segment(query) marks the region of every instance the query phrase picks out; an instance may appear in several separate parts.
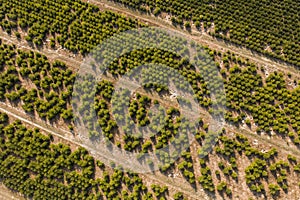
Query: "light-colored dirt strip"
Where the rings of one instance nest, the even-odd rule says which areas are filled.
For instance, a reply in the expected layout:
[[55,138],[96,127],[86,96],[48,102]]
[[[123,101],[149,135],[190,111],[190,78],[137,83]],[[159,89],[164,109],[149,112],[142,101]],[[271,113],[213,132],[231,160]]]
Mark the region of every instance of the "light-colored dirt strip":
[[231,125],[227,125],[227,124],[223,127],[228,131],[230,131],[234,133],[242,133],[242,134],[247,136],[249,139],[256,140],[270,146],[271,147],[275,147],[278,151],[279,152],[287,154],[290,154],[300,159],[300,150],[296,148],[298,147],[288,145],[284,142],[281,139],[280,141],[274,138],[269,138],[269,139],[265,136],[261,136],[254,133],[253,132],[243,128],[237,128]]
[[72,53],[64,49],[60,48],[53,50],[55,49],[50,49],[46,47],[40,48],[38,49],[31,46],[24,40],[20,40],[18,39],[14,36],[8,35],[7,33],[0,29],[0,38],[7,44],[12,44],[16,45],[17,48],[22,50],[33,51],[46,55],[49,60],[52,61],[59,60],[64,62],[68,64],[68,68],[69,67],[75,71],[79,69],[83,59],[82,56],[72,54]]
[[20,195],[19,194],[12,191],[7,188],[2,184],[0,184],[0,200],[24,200],[25,198]]

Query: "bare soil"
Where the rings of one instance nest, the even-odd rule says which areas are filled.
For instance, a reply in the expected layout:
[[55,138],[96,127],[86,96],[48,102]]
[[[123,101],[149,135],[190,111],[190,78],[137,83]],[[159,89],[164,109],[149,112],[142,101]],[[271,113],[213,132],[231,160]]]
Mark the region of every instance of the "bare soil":
[[19,194],[10,190],[7,188],[2,184],[0,184],[0,200],[24,200],[26,199]]

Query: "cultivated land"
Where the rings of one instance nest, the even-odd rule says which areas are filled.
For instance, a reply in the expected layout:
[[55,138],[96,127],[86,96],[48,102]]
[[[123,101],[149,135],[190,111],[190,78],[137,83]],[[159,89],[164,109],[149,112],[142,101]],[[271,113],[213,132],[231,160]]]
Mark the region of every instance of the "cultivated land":
[[[137,190],[143,198],[150,193],[158,193],[157,197],[163,197],[169,199],[174,198],[176,192],[182,192],[186,198],[193,199],[213,198],[240,199],[245,197],[260,198],[297,199],[299,191],[299,161],[299,141],[297,133],[299,121],[297,108],[287,110],[280,107],[293,108],[297,103],[299,90],[293,86],[295,79],[296,87],[298,80],[298,71],[290,66],[272,61],[243,49],[212,39],[209,35],[203,33],[199,36],[197,32],[190,35],[185,32],[186,36],[194,39],[200,43],[208,46],[215,51],[208,50],[214,58],[220,65],[220,71],[224,79],[228,80],[227,89],[227,95],[231,96],[227,101],[229,109],[225,116],[229,125],[224,126],[226,130],[219,139],[218,145],[206,159],[199,159],[197,154],[203,140],[206,136],[207,123],[205,117],[209,113],[205,111],[209,106],[206,101],[201,102],[203,107],[203,120],[204,124],[197,134],[197,140],[193,143],[191,148],[182,155],[183,157],[173,164],[163,167],[161,171],[154,174],[145,174],[139,175],[149,192]],[[13,119],[19,119],[25,124],[41,129],[43,133],[55,135],[54,144],[59,142],[69,145],[73,152],[81,145],[78,141],[75,128],[75,137],[67,128],[73,129],[72,122],[63,122],[64,110],[59,117],[54,120],[49,119],[49,113],[36,110],[34,114],[36,119],[27,117],[24,113],[24,107],[20,107],[11,96],[5,96],[4,104],[1,104],[1,112],[6,113]],[[22,39],[28,33],[24,29],[19,40],[2,32],[1,35],[3,44],[16,44],[17,48],[25,52],[31,50],[38,51],[48,59],[51,64],[58,60],[65,62],[66,66],[62,66],[63,70],[70,69],[74,74],[83,58],[78,53],[74,59],[74,54],[66,50],[59,50],[61,45],[57,44],[51,49],[49,43],[37,49]],[[110,141],[115,137],[119,139],[114,143],[129,151],[137,151],[144,150],[144,144],[148,141],[140,141],[138,146],[125,145],[139,140],[133,138],[125,139],[123,133],[118,133],[111,130],[106,136]],[[20,77],[22,86],[29,90],[38,86],[40,82],[35,82],[30,76],[21,74],[22,64],[16,63],[17,74],[6,64],[11,62],[7,60],[1,73],[7,73],[7,69]],[[250,96],[246,93],[242,101],[248,101],[253,97],[258,108],[266,112],[266,114],[258,112],[249,105],[241,105],[239,93],[241,89],[238,85],[250,81],[259,83],[254,87],[242,84],[245,91],[250,92],[256,91],[258,95]],[[102,91],[108,95],[108,99],[104,97],[102,93],[98,96],[100,105],[105,105],[109,104],[110,85],[117,79],[107,78]],[[161,21],[144,15],[139,15],[135,13],[135,17],[139,18],[143,23],[147,23],[178,31]],[[107,189],[96,181],[92,188],[88,189],[80,195],[97,194],[97,187],[101,188],[101,196],[108,199],[113,198],[106,193]],[[133,12],[118,6],[105,2],[100,9],[105,8],[125,14],[129,17],[133,17]],[[141,96],[148,96],[152,101],[157,100],[162,104],[167,104],[165,99],[159,99],[159,93],[153,96],[140,91]],[[169,193],[157,191],[155,184],[168,187]],[[6,90],[10,95],[21,90],[15,84],[13,89]],[[119,66],[111,70],[112,73],[122,74],[118,67],[123,68]],[[127,187],[115,188],[116,191],[123,191],[130,192]],[[38,174],[29,168],[30,179]],[[4,129],[4,140],[9,140],[7,129]],[[140,101],[137,105],[147,109],[147,105]],[[16,190],[20,190],[13,184],[6,182],[10,187]],[[179,174],[178,178],[169,178],[169,174]],[[95,179],[103,176],[97,169]],[[48,123],[52,123],[52,127],[41,121],[44,117]],[[31,73],[34,74],[34,66],[29,65]],[[23,83],[24,76],[28,76],[30,80]],[[205,90],[199,82],[202,91],[201,95],[205,95]],[[53,75],[53,84],[57,83],[57,79]],[[274,115],[275,112],[288,116],[281,119],[284,115]],[[71,173],[63,169],[66,177]],[[20,134],[16,128],[15,138]],[[271,93],[275,90],[280,90],[281,93]],[[6,107],[12,104],[17,108]],[[135,56],[140,52],[136,52],[130,56]],[[108,117],[99,115],[99,119]],[[92,155],[101,160],[101,156]],[[239,76],[243,79],[236,82]],[[269,93],[261,92],[269,89]],[[162,139],[155,138],[159,143]],[[153,148],[159,147],[152,143]],[[10,148],[3,145],[2,149]],[[47,100],[38,95],[41,100]],[[108,174],[114,174],[109,169]],[[52,84],[50,89],[55,91]],[[268,99],[273,95],[275,99]],[[103,111],[109,110],[106,106]],[[97,4],[94,0],[89,2]],[[5,174],[6,180],[10,179]],[[57,69],[54,65],[51,69]],[[47,91],[43,89],[45,96]],[[265,115],[261,119],[259,115]],[[14,57],[4,59],[15,59]],[[58,69],[63,65],[59,64]],[[278,71],[274,75],[273,71]],[[42,81],[45,76],[41,76]],[[65,84],[61,87],[66,88]]]

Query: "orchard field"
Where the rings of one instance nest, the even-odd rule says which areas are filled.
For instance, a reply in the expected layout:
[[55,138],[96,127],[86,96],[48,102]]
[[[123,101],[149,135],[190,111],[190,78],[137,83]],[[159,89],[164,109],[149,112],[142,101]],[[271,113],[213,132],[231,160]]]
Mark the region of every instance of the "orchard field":
[[[85,114],[84,123],[88,128],[96,130],[89,132],[89,138],[94,141],[101,136],[96,127],[101,129],[108,146],[112,144],[129,152],[137,152],[140,162],[146,162],[150,167],[153,163],[143,159],[143,154],[150,152],[159,152],[156,157],[164,163],[154,175],[168,181],[162,183],[133,172],[123,172],[123,167],[111,163],[109,167],[89,154],[88,150],[58,138],[2,113],[0,115],[0,180],[6,187],[23,195],[27,198],[44,199],[201,199],[200,194],[212,199],[300,199],[300,156],[296,153],[300,147],[300,101],[299,76],[283,71],[274,71],[229,52],[222,53],[197,44],[190,44],[197,49],[201,60],[195,63],[201,67],[200,73],[183,57],[165,49],[150,48],[131,51],[110,62],[104,80],[97,82],[93,105],[77,105],[80,113],[95,108],[97,116],[96,125],[88,122],[89,114]],[[55,49],[62,47],[68,50],[70,54],[85,56],[106,39],[119,32],[147,26],[141,22],[112,12],[102,11],[97,7],[77,0],[73,1],[52,0],[44,1],[2,1],[0,5],[1,30],[21,40],[26,40],[32,51],[24,50],[1,39],[0,52],[0,103],[9,104],[38,119],[67,128],[77,137],[78,133],[74,124],[76,117],[72,109],[72,100],[80,97],[73,88],[79,66],[72,66],[59,60],[53,61],[48,56],[38,52],[39,47]],[[175,16],[174,24],[181,24],[191,20],[196,24],[201,24],[208,29],[214,29],[211,34],[299,66],[299,40],[296,26],[291,26],[300,18],[296,10],[297,2],[289,2],[291,6],[286,6],[286,1],[265,7],[266,2],[258,3],[254,1],[246,3],[238,2],[200,1],[199,5],[188,2],[139,1],[134,4],[129,1],[121,1],[126,5],[154,13],[167,12]],[[161,63],[168,65],[172,70],[167,71],[152,69],[158,73],[149,72],[152,76],[140,78],[149,80],[158,79],[164,81],[175,72],[184,78],[190,85],[203,112],[207,114],[224,115],[226,126],[218,134],[216,145],[210,153],[204,157],[199,149],[206,148],[204,141],[211,139],[212,135],[209,131],[209,122],[205,115],[199,118],[199,126],[194,133],[196,139],[191,146],[183,150],[181,145],[187,143],[187,136],[179,137],[180,128],[189,129],[189,124],[185,122],[176,104],[169,103],[165,97],[172,96],[172,91],[159,84],[146,84],[132,96],[125,92],[116,98],[113,94],[118,79],[138,66]],[[126,121],[131,118],[138,127],[149,125],[154,120],[165,125],[160,129],[150,125],[150,129],[158,133],[146,139],[130,134],[130,127],[126,124],[120,128],[118,121]],[[184,40],[167,37],[156,42],[174,49],[181,44],[187,44]],[[165,106],[166,116],[151,118],[150,107],[156,105]],[[219,98],[217,103],[210,95],[210,91],[219,89],[223,83],[226,96]],[[180,149],[180,155],[160,150],[173,142],[175,148]],[[120,50],[117,43],[105,55],[113,55]],[[130,113],[114,114],[120,109],[127,106]],[[181,188],[172,187],[172,183],[183,185],[189,189],[185,191]],[[254,5],[258,5],[262,12],[257,12],[252,18]],[[173,81],[179,88],[186,89],[177,78]],[[216,109],[215,103],[226,107],[226,111]],[[90,85],[88,81],[83,83],[79,89],[83,90]],[[147,44],[150,38],[146,36],[139,42]],[[270,19],[252,23],[253,18]],[[186,48],[176,49],[185,56]],[[219,77],[210,82],[206,77]],[[281,148],[283,144],[288,144],[288,149]],[[112,107],[112,102],[116,102],[116,107]],[[286,17],[280,22],[282,14]],[[159,34],[153,30],[152,35]],[[265,139],[257,141],[256,137]],[[47,40],[50,45],[45,47]]]

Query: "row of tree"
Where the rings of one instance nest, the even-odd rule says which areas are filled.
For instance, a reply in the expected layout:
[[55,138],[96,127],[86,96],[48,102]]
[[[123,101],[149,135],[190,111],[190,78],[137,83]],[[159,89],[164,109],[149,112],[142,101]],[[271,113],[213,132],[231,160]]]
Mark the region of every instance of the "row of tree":
[[0,87],[0,98],[3,102],[7,99],[16,106],[21,107],[27,112],[32,115],[37,115],[41,118],[46,120],[53,121],[61,119],[65,120],[69,125],[73,118],[73,113],[70,107],[70,101],[73,89],[73,84],[75,79],[75,75],[71,70],[66,68],[65,64],[59,61],[51,63],[46,56],[33,52],[20,50],[11,45],[1,44],[0,62],[2,63]]
[[[259,132],[264,131],[269,133],[272,131],[282,136],[290,136],[295,144],[299,145],[299,129],[300,123],[297,116],[299,116],[299,109],[295,105],[299,103],[299,86],[291,89],[288,84],[291,82],[289,77],[280,72],[267,72],[263,69],[260,69],[254,65],[249,63],[246,64],[247,67],[241,67],[241,62],[239,63],[237,59],[226,54],[222,56],[224,58],[218,56],[222,63],[224,68],[220,69],[225,80],[226,98],[226,105],[228,110],[224,117],[228,122],[239,125],[243,121],[250,127],[255,124],[259,127],[255,130]],[[297,84],[297,80],[291,83],[293,84]],[[249,116],[253,117],[252,121]]]
[[0,26],[6,31],[10,33],[12,30],[16,30],[18,26],[28,33],[25,39],[29,42],[39,46],[43,45],[47,37],[51,37],[52,41],[50,46],[55,47],[56,43],[61,45],[74,52],[75,53],[79,52],[85,54],[91,51],[96,46],[106,38],[113,35],[114,33],[131,29],[140,26],[136,20],[130,19],[112,12],[101,12],[98,7],[78,0],[74,1],[69,0],[65,1],[61,0],[57,1],[48,1],[44,0],[38,3],[27,0],[20,1],[14,0],[7,2],[3,2],[0,7],[1,13],[0,19],[1,21]]

